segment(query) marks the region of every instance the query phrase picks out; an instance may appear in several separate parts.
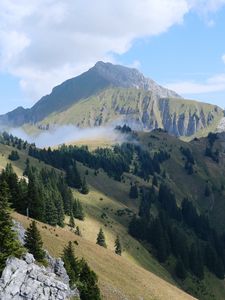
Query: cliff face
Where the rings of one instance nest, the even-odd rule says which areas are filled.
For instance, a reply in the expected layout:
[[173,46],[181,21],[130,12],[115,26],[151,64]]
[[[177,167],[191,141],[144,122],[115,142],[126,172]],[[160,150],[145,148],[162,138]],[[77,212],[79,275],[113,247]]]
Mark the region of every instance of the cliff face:
[[216,106],[211,105],[198,102],[190,101],[186,103],[182,100],[178,101],[177,99],[161,99],[159,102],[159,109],[161,114],[163,127],[166,130],[170,133],[177,136],[191,136],[195,134],[200,131],[210,129],[215,129],[217,125],[220,121],[222,117],[223,113],[222,109]]
[[153,92],[134,88],[109,88],[94,96],[88,98],[83,101],[76,103],[65,111],[51,115],[38,124],[44,127],[55,124],[61,125],[68,124],[72,124],[79,127],[92,127],[112,124],[125,123],[135,129],[149,131],[158,128],[164,129],[173,135],[180,136],[191,136],[204,131],[214,131],[223,116],[223,110],[216,106],[195,101],[187,100],[180,98],[162,98]]

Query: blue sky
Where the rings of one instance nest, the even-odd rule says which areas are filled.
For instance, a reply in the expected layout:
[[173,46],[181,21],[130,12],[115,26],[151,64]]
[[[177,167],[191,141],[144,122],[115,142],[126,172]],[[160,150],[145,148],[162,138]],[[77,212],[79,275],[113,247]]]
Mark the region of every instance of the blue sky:
[[[92,8],[90,0],[65,1],[59,0],[22,0],[17,2],[10,0],[0,4],[0,113],[4,113],[18,106],[30,107],[42,96],[50,92],[52,87],[71,77],[75,76],[91,67],[96,61],[102,60],[136,67],[142,72],[164,86],[173,89],[186,98],[194,99],[215,104],[225,108],[225,0],[144,0],[140,1],[130,0],[95,0],[95,9]],[[44,9],[48,4],[48,10]]]

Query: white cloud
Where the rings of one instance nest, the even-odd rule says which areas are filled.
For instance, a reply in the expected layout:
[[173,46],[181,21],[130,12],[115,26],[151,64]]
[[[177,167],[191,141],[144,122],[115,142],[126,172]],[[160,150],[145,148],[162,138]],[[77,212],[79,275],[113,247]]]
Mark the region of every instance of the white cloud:
[[11,74],[19,78],[21,87],[29,97],[36,99],[49,92],[53,86],[68,78],[76,75],[85,70],[99,60],[112,60],[114,54],[123,54],[131,47],[135,39],[159,34],[166,31],[173,25],[182,23],[184,15],[189,11],[189,5],[187,0],[125,0],[121,1],[117,0],[66,0],[22,0],[18,1],[10,0],[1,0],[0,5],[0,70]]
[[186,95],[193,94],[204,94],[208,93],[215,92],[225,91],[225,73],[223,74],[219,74],[215,76],[209,78],[204,82],[198,83],[200,82],[188,81],[183,81],[171,83],[169,83],[165,85],[166,87],[175,91],[180,94]]
[[[50,92],[52,87],[70,77],[75,76],[90,67],[98,60],[106,60],[113,61],[113,54],[122,54],[128,51],[136,39],[160,34],[166,31],[172,26],[183,22],[183,17],[191,10],[210,12],[215,12],[224,4],[225,0],[122,0],[69,0],[65,1],[61,0],[0,0],[0,71],[9,73],[19,78],[21,87],[29,98],[36,101],[40,96]],[[135,66],[139,64],[134,61]]]

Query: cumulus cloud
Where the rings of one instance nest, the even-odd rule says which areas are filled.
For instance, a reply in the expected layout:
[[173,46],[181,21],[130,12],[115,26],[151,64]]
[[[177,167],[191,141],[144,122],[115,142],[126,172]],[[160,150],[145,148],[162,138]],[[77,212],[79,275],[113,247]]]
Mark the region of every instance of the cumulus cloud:
[[19,78],[21,87],[31,99],[36,99],[46,93],[50,92],[51,87],[70,77],[74,76],[85,70],[99,60],[113,60],[113,54],[122,54],[129,50],[135,39],[159,34],[166,31],[175,24],[182,23],[184,15],[189,11],[190,6],[187,0],[145,0],[141,1],[131,0],[94,0],[66,0],[22,0],[18,1],[10,0],[1,0],[0,5],[0,70],[11,74]]
[[45,93],[49,93],[52,87],[66,79],[77,75],[93,65],[97,60],[104,60],[113,61],[114,54],[122,54],[129,50],[136,39],[160,34],[166,31],[173,25],[182,23],[185,15],[192,10],[210,12],[215,12],[224,4],[225,0],[144,0],[140,1],[134,0],[75,0],[31,0],[1,0],[0,5],[0,71],[9,73],[19,78],[21,87],[32,101],[36,100]]
[[204,94],[212,92],[216,92],[225,91],[225,73],[223,74],[219,74],[209,78],[204,82],[183,81],[175,82],[166,84],[165,86],[170,89],[175,90],[177,93],[185,95],[192,94]]

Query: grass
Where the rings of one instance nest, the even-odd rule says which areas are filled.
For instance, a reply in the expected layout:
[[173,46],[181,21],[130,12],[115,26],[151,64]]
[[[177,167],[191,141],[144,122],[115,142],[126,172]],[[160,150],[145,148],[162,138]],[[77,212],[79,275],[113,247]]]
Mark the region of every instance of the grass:
[[[40,225],[46,247],[52,254],[58,256],[69,239],[78,239],[79,245],[76,249],[78,255],[85,257],[99,276],[101,290],[105,299],[140,299],[141,296],[145,299],[183,299],[177,296],[175,285],[182,285],[184,289],[203,295],[201,299],[208,300],[224,300],[225,290],[224,282],[207,272],[204,281],[199,283],[191,278],[187,279],[185,283],[176,283],[171,276],[142,245],[128,234],[128,224],[133,213],[137,213],[137,209],[139,205],[139,200],[133,200],[129,199],[130,182],[137,181],[139,186],[143,184],[149,186],[152,182],[146,182],[130,174],[124,174],[123,182],[117,182],[110,178],[101,169],[96,176],[92,170],[78,163],[78,167],[82,177],[88,170],[87,181],[90,187],[90,194],[82,195],[77,190],[73,191],[75,197],[80,199],[85,209],[86,217],[84,222],[76,220],[83,234],[83,238],[76,237],[66,226],[64,229],[48,227],[48,231]],[[203,155],[206,144],[206,139],[186,143],[174,137],[170,137],[165,133],[152,132],[152,133],[139,133],[139,143],[151,153],[161,148],[171,153],[171,159],[162,164],[162,169],[166,170],[168,183],[174,190],[179,202],[187,195],[201,211],[206,211],[211,206],[211,199],[203,196],[205,184],[208,179],[217,187],[224,181],[224,160],[219,165]],[[210,221],[224,228],[224,213],[225,209],[224,194],[215,191],[215,201],[214,205],[209,213]],[[192,151],[196,162],[195,169],[197,173],[190,176],[185,172],[183,156],[180,151],[180,146],[189,147]],[[108,247],[107,251],[96,246],[96,238],[100,227],[104,230]],[[113,254],[115,237],[118,233],[121,238],[124,251],[121,259]],[[0,167],[4,167],[8,160],[7,158],[12,149],[11,147],[0,145]],[[21,175],[27,155],[19,150],[20,161],[13,162],[13,166],[16,172]],[[27,225],[28,219],[17,214],[13,214],[15,218],[19,218],[23,224]],[[30,162],[38,167],[47,166],[30,157]],[[160,288],[175,292],[174,296],[166,297],[166,290],[158,291]],[[117,211],[125,212],[123,216],[118,216]],[[215,147],[220,148],[220,142],[217,141]],[[166,280],[169,287],[162,284]],[[111,278],[109,269],[113,269]],[[159,284],[155,283],[158,277]],[[214,294],[214,298],[209,297]]]
[[[52,113],[39,123],[44,125],[51,124],[65,125],[66,124],[73,124],[79,127],[84,128],[93,127],[106,124],[114,123],[120,121],[126,122],[129,115],[129,121],[136,123],[148,112],[148,117],[156,122],[160,128],[163,128],[163,117],[164,111],[168,103],[168,115],[172,120],[175,114],[178,123],[179,116],[185,115],[187,123],[189,119],[189,114],[200,116],[202,112],[205,114],[205,119],[207,119],[209,114],[213,116],[212,123],[205,128],[199,129],[196,135],[197,137],[205,136],[217,127],[221,119],[224,115],[222,109],[213,105],[199,102],[192,100],[174,98],[162,99],[156,102],[150,91],[145,91],[140,89],[130,88],[108,88],[95,95],[77,102],[64,111]],[[186,140],[190,140],[193,136],[191,137],[182,137]],[[153,109],[154,113],[151,112]],[[26,130],[31,131],[31,129]]]
[[[44,246],[50,253],[56,257],[60,256],[65,245],[70,241],[77,241],[78,245],[74,247],[77,257],[83,257],[87,260],[91,267],[98,274],[100,288],[103,298],[108,300],[113,299],[119,300],[126,299],[163,299],[161,300],[169,299],[186,300],[194,298],[185,293],[173,285],[163,280],[134,263],[129,260],[124,256],[120,257],[115,254],[109,249],[105,249],[88,240],[84,237],[79,237],[77,236],[66,228],[55,228],[38,222],[38,228],[40,231],[44,242]],[[31,220],[23,216],[13,212],[13,218],[23,224],[26,229],[31,221]]]

